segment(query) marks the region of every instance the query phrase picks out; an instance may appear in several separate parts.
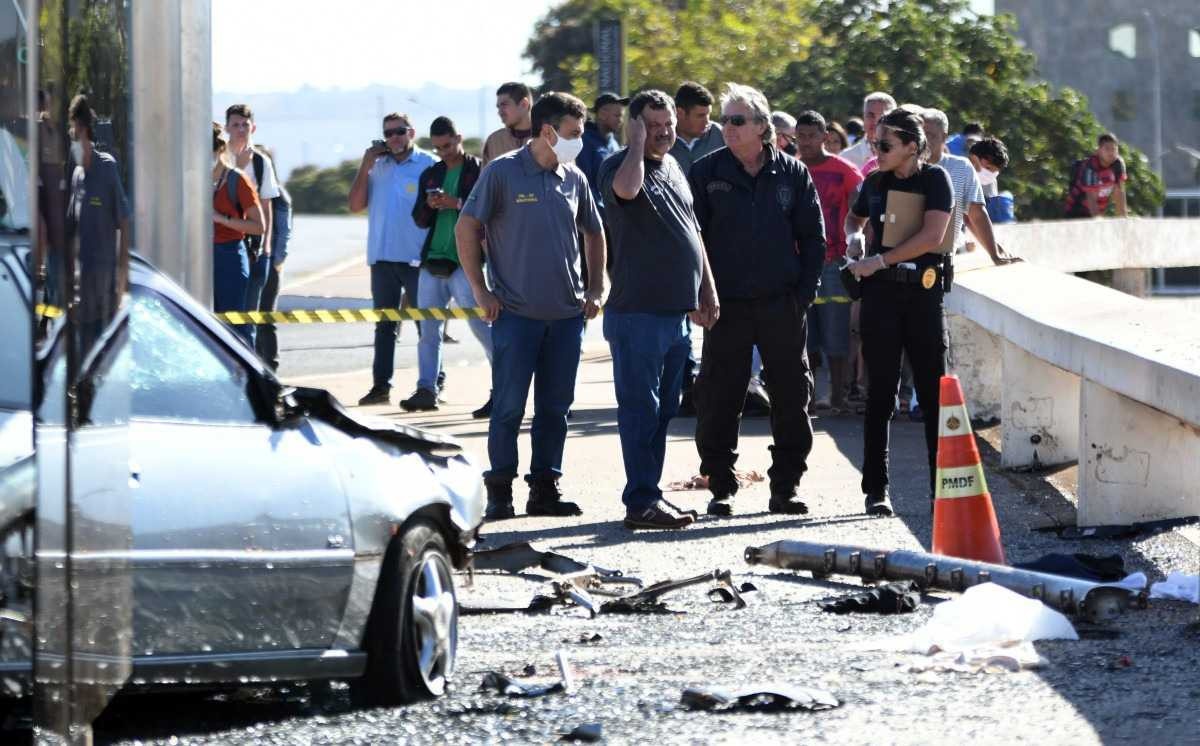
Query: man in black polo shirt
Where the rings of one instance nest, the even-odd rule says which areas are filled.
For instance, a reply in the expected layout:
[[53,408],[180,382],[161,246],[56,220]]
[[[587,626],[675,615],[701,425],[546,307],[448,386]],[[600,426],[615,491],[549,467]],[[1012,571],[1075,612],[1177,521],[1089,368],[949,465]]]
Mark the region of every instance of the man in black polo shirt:
[[805,165],[775,148],[769,105],[761,91],[730,83],[721,98],[723,131],[727,147],[695,161],[689,174],[696,212],[722,307],[720,320],[706,333],[696,394],[697,420],[696,440],[703,474],[708,476],[712,498],[707,511],[714,515],[730,515],[729,499],[738,491],[734,471],[741,413],[750,374],[752,347],[758,345],[768,377],[765,382],[771,402],[772,462],[769,472],[772,513],[805,514],[808,507],[797,498],[796,489],[812,446],[813,435],[807,409],[814,383],[806,356],[806,312],[814,299],[825,255],[824,227],[817,192]]
[[625,525],[629,528],[685,528],[693,518],[668,512],[658,485],[663,469],[667,428],[679,408],[684,366],[691,345],[686,316],[707,329],[720,312],[711,275],[708,269],[684,171],[669,153],[675,139],[675,107],[663,91],[651,90],[638,93],[629,104],[628,147],[617,151],[600,166],[598,178],[612,241],[612,291],[605,306],[604,333],[611,349],[618,408],[618,427],[627,482],[621,498],[626,507]]

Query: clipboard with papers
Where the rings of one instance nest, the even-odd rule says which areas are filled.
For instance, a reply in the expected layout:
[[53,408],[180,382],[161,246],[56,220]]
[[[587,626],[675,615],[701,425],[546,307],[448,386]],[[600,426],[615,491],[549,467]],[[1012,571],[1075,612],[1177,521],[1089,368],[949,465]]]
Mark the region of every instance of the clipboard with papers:
[[[886,195],[883,223],[882,246],[886,249],[895,248],[919,232],[924,225],[925,199],[924,194],[895,190],[889,190]],[[929,253],[950,254],[954,249],[954,232],[949,225],[937,250]]]

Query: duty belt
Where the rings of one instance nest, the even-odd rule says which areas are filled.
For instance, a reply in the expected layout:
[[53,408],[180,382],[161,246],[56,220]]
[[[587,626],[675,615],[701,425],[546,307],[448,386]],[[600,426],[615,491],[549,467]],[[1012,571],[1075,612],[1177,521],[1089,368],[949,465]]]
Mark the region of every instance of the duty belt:
[[922,268],[912,269],[897,267],[890,267],[879,271],[872,275],[886,279],[906,284],[917,284],[926,289],[931,289],[940,283],[942,272],[940,267],[933,265]]

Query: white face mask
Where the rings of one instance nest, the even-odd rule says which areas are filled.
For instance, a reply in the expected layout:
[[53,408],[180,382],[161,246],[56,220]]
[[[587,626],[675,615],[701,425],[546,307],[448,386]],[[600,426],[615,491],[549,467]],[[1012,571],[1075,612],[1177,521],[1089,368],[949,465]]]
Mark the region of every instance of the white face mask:
[[81,141],[75,140],[70,143],[70,151],[73,161],[77,165],[82,165],[83,161],[83,147]]
[[581,152],[583,147],[582,138],[567,139],[556,132],[557,140],[551,147],[559,163],[564,164],[574,161]]
[[998,178],[996,173],[988,169],[982,169],[978,174],[978,178],[982,188],[985,197],[994,197],[998,192]]

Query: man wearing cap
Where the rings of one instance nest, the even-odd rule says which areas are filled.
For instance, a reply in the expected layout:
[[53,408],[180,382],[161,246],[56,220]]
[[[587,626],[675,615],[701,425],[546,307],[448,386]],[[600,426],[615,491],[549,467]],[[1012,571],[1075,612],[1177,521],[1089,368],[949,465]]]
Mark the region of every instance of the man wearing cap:
[[593,121],[586,121],[583,136],[583,148],[576,160],[576,164],[587,178],[595,202],[603,217],[604,204],[602,194],[598,184],[598,175],[600,166],[603,161],[618,150],[620,146],[616,138],[616,133],[620,131],[623,122],[624,108],[630,101],[629,97],[622,98],[610,92],[600,94],[595,100],[593,108]]

